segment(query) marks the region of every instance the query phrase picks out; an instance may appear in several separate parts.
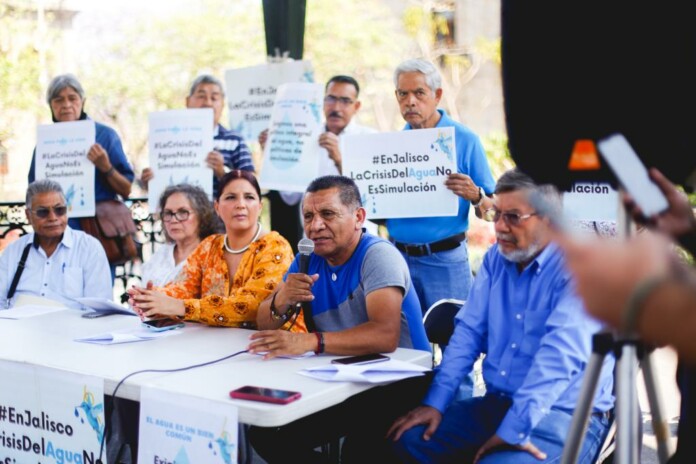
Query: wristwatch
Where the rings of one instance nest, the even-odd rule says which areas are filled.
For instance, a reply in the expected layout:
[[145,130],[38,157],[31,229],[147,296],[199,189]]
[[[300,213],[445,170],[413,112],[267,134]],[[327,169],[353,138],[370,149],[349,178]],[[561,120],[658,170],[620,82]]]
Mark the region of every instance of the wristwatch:
[[485,197],[485,193],[482,187],[478,187],[479,194],[479,198],[477,202],[471,202],[471,205],[474,207],[478,207],[482,204],[483,200]]

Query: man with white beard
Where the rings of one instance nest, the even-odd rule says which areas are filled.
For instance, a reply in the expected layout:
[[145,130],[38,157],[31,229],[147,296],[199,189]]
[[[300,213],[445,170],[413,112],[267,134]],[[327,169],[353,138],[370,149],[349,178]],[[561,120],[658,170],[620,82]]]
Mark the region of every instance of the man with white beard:
[[[456,316],[455,329],[435,376],[420,406],[395,421],[389,432],[400,462],[473,462],[483,464],[532,463],[547,459],[550,463],[560,459],[581,389],[584,373],[591,354],[593,335],[601,329],[601,324],[588,315],[574,289],[574,283],[565,267],[565,259],[559,247],[551,241],[550,215],[560,208],[560,198],[553,186],[536,186],[528,176],[516,169],[504,173],[496,184],[493,213],[497,242],[486,254],[463,309]],[[613,407],[612,383],[613,355],[604,358],[585,438],[577,462],[590,463],[594,461],[608,429],[608,413]],[[455,400],[456,390],[481,353],[486,353],[483,363],[483,374],[486,381],[486,395]],[[532,205],[543,202],[546,213],[536,209]]]

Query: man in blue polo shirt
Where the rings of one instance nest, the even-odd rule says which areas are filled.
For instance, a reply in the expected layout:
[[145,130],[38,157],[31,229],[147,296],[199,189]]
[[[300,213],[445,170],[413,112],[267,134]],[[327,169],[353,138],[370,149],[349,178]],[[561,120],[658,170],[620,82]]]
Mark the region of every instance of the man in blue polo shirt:
[[[478,136],[465,126],[451,119],[444,110],[436,108],[442,96],[441,76],[433,64],[420,58],[402,62],[396,69],[394,75],[396,97],[403,117],[407,123],[403,130],[409,130],[439,127],[454,127],[456,152],[457,172],[450,175],[444,185],[459,197],[458,214],[454,216],[440,217],[387,219],[386,224],[391,239],[406,259],[423,314],[437,301],[451,298],[461,300],[467,299],[472,280],[472,274],[469,262],[466,235],[469,217],[469,206],[473,206],[478,217],[493,204],[490,197],[495,185],[484,150]],[[463,382],[459,395],[465,397],[473,395],[473,371]]]
[[432,63],[419,59],[403,61],[396,69],[394,75],[397,99],[403,117],[407,123],[404,130],[409,130],[440,127],[454,127],[458,172],[451,174],[445,185],[460,198],[457,216],[440,217],[387,219],[386,224],[390,237],[407,261],[411,275],[423,312],[440,299],[451,298],[466,300],[470,289],[472,276],[469,264],[466,236],[470,205],[476,207],[478,215],[492,206],[492,200],[488,197],[493,191],[495,184],[484,150],[478,136],[465,126],[451,119],[444,110],[436,108],[442,96],[441,75]]

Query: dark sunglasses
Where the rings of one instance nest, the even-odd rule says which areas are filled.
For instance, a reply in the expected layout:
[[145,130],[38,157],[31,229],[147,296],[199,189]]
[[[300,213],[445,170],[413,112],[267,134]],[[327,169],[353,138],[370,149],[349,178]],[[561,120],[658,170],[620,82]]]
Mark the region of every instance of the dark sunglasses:
[[504,213],[494,208],[490,208],[484,212],[484,219],[491,222],[496,223],[502,218],[505,223],[509,226],[519,226],[521,222],[533,216],[538,214],[535,212],[522,215],[517,213],[508,212]]
[[39,218],[43,219],[49,216],[51,209],[57,217],[61,217],[66,214],[68,209],[67,206],[55,206],[53,207],[40,207],[35,210],[31,210],[34,215]]

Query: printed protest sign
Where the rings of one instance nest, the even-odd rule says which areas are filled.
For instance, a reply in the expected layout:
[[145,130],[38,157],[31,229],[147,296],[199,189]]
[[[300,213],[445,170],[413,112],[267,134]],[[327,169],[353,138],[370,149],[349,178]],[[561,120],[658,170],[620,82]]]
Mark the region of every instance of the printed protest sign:
[[90,148],[95,142],[96,131],[94,121],[90,120],[82,120],[44,125],[39,125],[37,129],[37,141],[35,163],[35,178],[54,180],[60,184],[65,194],[69,217],[91,217],[95,215],[95,193],[94,189],[95,175],[95,165],[87,159],[87,154]]
[[444,182],[449,174],[457,171],[454,132],[454,128],[447,127],[362,135],[348,135],[343,138],[343,174],[353,179],[359,187],[368,218],[388,218],[454,216],[458,211],[458,200],[456,195],[444,186]]
[[149,135],[148,140],[150,165],[154,175],[148,186],[148,200],[154,212],[154,206],[158,205],[161,192],[168,186],[180,183],[187,183],[201,187],[212,200],[213,173],[206,163],[206,157],[213,148],[213,110],[209,108],[174,110],[149,113]]
[[319,149],[318,138],[324,129],[322,122],[323,88],[320,84],[308,83],[292,83],[279,86],[271,119],[269,134],[265,149],[260,179],[260,184],[263,188],[288,191],[303,192],[309,183],[319,175]]
[[242,134],[243,138],[249,143],[257,140],[260,132],[268,128],[278,86],[285,83],[302,82],[314,82],[313,72],[311,62],[306,61],[288,61],[277,63],[270,63],[249,67],[226,70],[225,77],[229,122],[231,128]]

